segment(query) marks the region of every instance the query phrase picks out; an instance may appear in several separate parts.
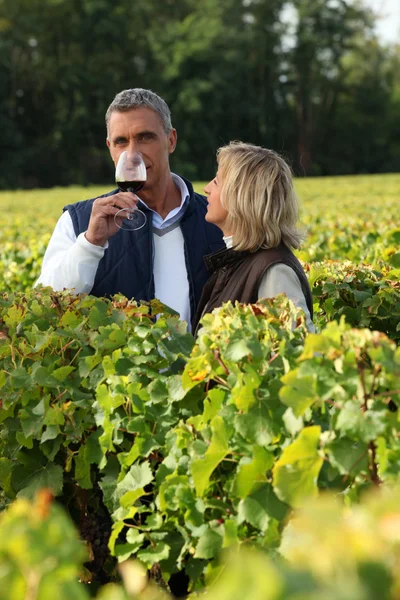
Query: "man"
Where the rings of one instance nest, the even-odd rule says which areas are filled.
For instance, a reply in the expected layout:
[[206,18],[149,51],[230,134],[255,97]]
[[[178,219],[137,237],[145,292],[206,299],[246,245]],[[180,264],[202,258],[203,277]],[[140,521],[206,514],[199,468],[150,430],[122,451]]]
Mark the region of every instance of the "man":
[[178,132],[172,127],[170,111],[165,101],[150,90],[135,88],[118,93],[106,112],[107,144],[115,166],[121,153],[126,150],[130,153],[136,151],[142,153],[148,178],[140,193],[139,207],[147,216],[146,226],[137,231],[119,230],[113,218],[118,210],[135,206],[139,198],[132,193],[115,190],[98,198],[66,206],[57,224],[44,257],[41,275],[36,283],[52,287],[56,290],[74,288],[77,293],[90,293],[99,297],[119,293],[139,301],[157,298],[178,312],[183,320],[190,323],[207,277],[203,256],[224,247],[221,232],[216,226],[205,221],[207,203],[204,197],[194,192],[190,182],[170,172],[169,155],[175,150]]

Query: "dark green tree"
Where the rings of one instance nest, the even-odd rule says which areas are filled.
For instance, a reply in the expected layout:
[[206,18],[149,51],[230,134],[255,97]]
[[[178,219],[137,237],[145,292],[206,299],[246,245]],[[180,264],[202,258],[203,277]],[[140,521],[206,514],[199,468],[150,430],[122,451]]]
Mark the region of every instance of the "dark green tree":
[[288,40],[291,46],[287,53],[286,98],[294,113],[296,135],[296,162],[299,173],[310,175],[321,172],[318,151],[325,147],[330,137],[330,126],[338,108],[338,98],[345,84],[346,71],[344,61],[348,53],[358,47],[360,42],[372,36],[372,23],[370,13],[359,6],[347,0],[292,0],[291,7],[293,12],[292,18],[295,23],[292,40]]
[[193,179],[208,179],[215,173],[215,149],[235,138],[274,148],[286,156],[299,174],[326,174],[396,170],[400,169],[399,128],[399,50],[381,48],[374,34],[372,13],[348,0],[205,0],[201,4],[192,0],[118,0],[0,0],[0,188],[100,183],[112,186],[112,165],[105,146],[104,114],[115,93],[129,87],[148,87],[168,100],[180,139],[172,161],[173,169]]

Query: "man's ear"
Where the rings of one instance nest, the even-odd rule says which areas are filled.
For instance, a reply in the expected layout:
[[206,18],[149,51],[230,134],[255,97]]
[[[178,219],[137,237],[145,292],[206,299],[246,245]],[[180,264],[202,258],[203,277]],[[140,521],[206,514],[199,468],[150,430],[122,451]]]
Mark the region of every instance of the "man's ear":
[[176,129],[172,128],[168,134],[168,153],[171,154],[173,153],[176,147],[177,141],[177,133]]
[[110,150],[110,141],[108,137],[106,139],[106,144],[109,150]]

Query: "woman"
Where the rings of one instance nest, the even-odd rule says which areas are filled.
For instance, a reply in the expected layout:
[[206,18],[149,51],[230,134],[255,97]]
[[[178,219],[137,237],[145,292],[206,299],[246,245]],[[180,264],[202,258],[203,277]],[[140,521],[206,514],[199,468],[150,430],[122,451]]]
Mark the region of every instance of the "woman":
[[302,266],[291,250],[300,247],[301,236],[296,227],[298,212],[298,202],[293,186],[291,170],[284,160],[274,151],[242,142],[233,142],[217,151],[218,172],[216,176],[204,189],[208,199],[207,221],[218,226],[223,231],[226,248],[204,258],[211,276],[204,288],[193,323],[193,331],[196,332],[201,317],[229,300],[233,302],[253,303],[262,298],[271,298],[283,292],[298,306],[304,310],[308,328],[313,332],[311,291]]

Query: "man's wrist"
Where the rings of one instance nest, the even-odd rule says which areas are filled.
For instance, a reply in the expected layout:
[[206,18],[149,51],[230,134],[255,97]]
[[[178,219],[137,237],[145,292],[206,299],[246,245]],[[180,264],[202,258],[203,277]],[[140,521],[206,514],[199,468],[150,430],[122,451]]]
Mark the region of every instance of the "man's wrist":
[[88,231],[86,231],[84,235],[85,239],[91,244],[98,247],[104,248],[106,245],[108,240],[105,238],[92,237]]

